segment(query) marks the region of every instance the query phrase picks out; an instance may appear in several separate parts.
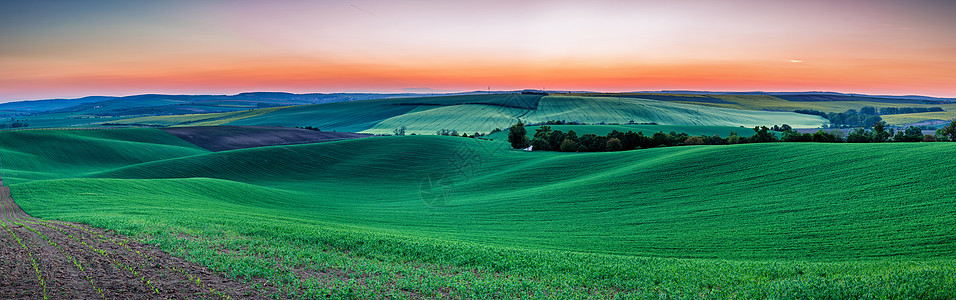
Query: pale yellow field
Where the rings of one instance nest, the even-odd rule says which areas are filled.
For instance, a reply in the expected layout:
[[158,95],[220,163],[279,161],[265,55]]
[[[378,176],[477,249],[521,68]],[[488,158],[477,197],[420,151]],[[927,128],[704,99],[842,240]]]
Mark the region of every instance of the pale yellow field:
[[257,116],[273,112],[287,107],[274,107],[272,108],[267,108],[241,111],[218,113],[175,115],[141,117],[117,120],[111,123],[128,124],[137,124],[167,126],[215,126],[250,117]]

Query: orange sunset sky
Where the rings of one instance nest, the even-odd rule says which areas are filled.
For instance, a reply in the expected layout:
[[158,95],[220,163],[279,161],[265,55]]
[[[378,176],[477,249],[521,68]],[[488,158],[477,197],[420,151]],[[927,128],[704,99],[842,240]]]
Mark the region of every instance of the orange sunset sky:
[[374,0],[350,1],[200,1],[3,1],[0,5],[0,102],[32,99],[153,93],[190,94],[231,94],[247,91],[326,92],[404,92],[535,89],[613,91],[671,90],[676,89],[726,91],[831,91],[878,94],[910,94],[956,97],[956,1],[836,0],[832,1],[698,0],[650,1],[396,1]]

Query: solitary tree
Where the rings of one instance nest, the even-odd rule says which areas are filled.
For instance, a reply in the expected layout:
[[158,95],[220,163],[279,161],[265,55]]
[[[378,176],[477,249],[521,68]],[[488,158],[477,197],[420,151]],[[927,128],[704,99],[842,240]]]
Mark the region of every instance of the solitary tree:
[[406,132],[407,127],[405,126],[401,126],[401,127],[393,129],[393,131],[394,135],[403,136],[407,133]]
[[529,140],[527,137],[527,132],[525,128],[523,123],[519,121],[518,123],[510,127],[508,137],[509,142],[513,148],[527,148],[529,144]]

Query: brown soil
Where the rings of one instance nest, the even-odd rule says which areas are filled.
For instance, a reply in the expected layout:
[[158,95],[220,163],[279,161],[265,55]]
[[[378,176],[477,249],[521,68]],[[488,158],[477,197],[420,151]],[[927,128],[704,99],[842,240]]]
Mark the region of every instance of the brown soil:
[[170,255],[153,246],[130,241],[124,237],[80,224],[38,219],[25,214],[9,195],[9,187],[2,186],[0,181],[0,245],[0,299],[228,299],[255,299],[267,297],[269,289],[254,289],[253,283],[234,281],[204,267]]
[[247,126],[199,126],[197,127],[181,127],[163,128],[162,130],[177,136],[186,141],[208,150],[215,151],[221,151],[266,146],[313,143],[369,137],[372,135],[346,132],[333,132],[317,131],[295,128]]

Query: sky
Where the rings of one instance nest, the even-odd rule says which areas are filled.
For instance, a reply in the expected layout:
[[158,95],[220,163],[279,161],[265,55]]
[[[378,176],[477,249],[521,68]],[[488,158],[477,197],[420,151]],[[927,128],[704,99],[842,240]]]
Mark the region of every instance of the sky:
[[501,1],[287,0],[91,1],[33,0],[29,1],[0,1],[0,101],[155,93],[180,94],[232,94],[249,91],[326,92],[433,92],[524,89],[579,90],[611,92],[657,90],[767,91],[832,91],[857,93],[956,97],[956,0],[828,0],[775,1],[757,0],[617,0],[562,1],[514,0]]

